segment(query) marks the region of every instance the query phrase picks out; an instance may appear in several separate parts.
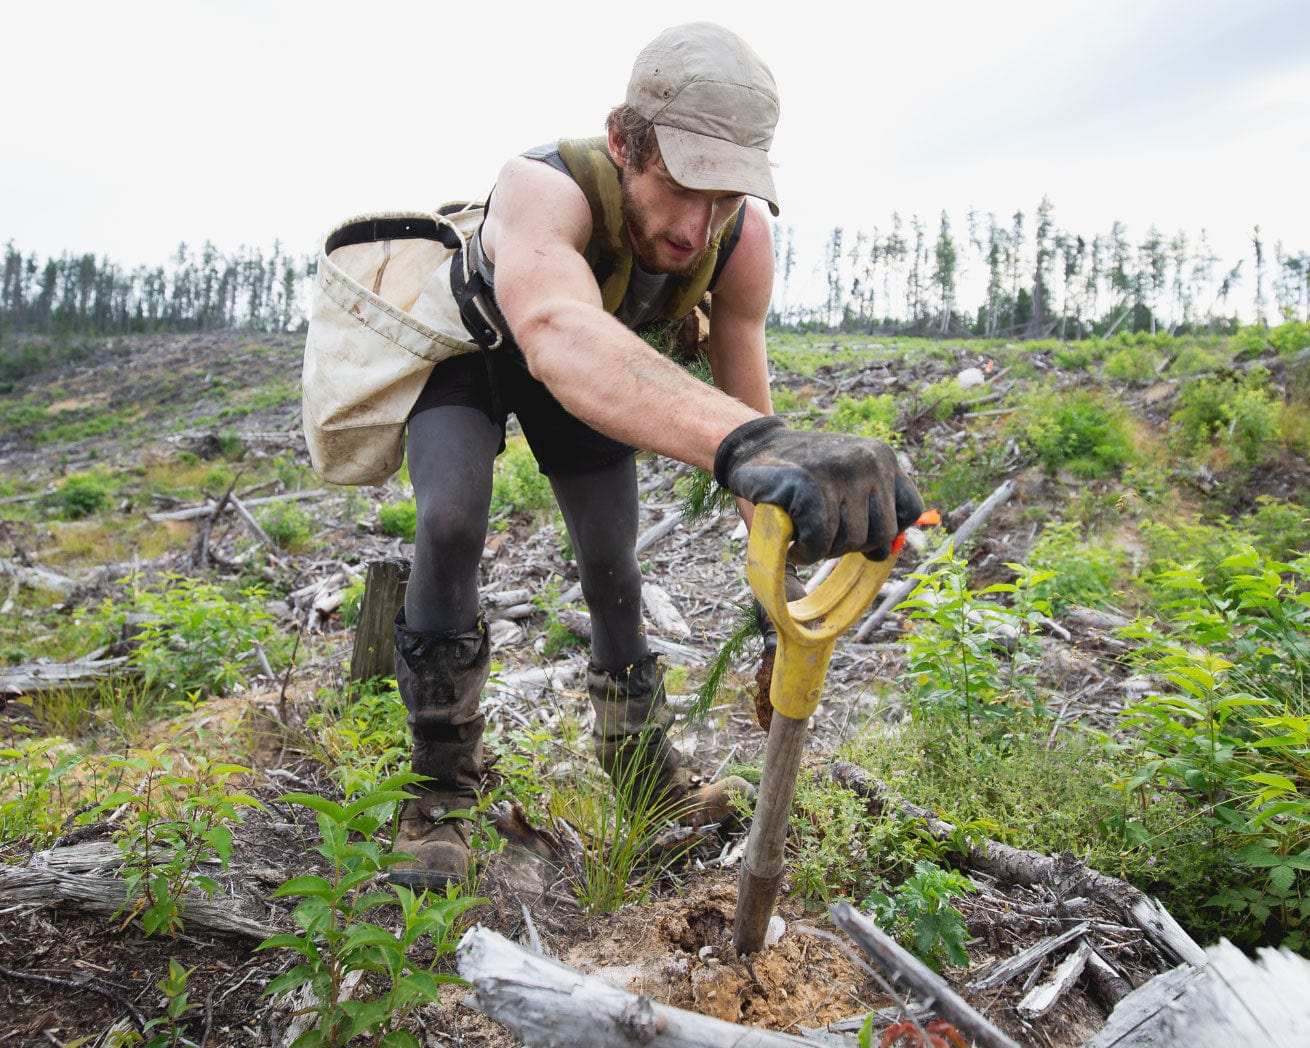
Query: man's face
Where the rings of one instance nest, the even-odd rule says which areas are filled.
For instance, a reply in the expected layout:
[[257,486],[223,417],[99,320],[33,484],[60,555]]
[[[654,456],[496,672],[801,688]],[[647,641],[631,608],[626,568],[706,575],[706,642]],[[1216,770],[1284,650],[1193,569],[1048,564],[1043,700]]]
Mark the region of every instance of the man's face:
[[693,273],[701,263],[709,244],[742,204],[743,195],[688,189],[676,183],[657,154],[639,174],[629,165],[621,165],[622,209],[637,260],[647,272],[674,275]]

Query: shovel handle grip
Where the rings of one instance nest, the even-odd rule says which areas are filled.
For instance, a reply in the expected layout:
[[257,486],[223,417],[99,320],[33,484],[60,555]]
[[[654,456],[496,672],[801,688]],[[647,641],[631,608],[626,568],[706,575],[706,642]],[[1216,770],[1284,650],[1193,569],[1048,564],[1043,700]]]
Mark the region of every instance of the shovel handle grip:
[[779,638],[770,695],[774,709],[797,720],[811,715],[817,705],[834,643],[867,610],[893,568],[897,555],[876,563],[857,553],[847,554],[815,591],[796,601],[788,603],[785,590],[787,554],[793,532],[793,523],[782,508],[769,504],[756,505],[747,552],[747,571],[752,590],[776,627]]

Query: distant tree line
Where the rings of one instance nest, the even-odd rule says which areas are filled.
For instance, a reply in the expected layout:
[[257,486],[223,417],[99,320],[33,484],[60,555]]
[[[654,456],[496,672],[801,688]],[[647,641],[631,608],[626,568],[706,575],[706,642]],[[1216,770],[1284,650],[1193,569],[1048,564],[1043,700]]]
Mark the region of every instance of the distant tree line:
[[[1249,273],[1256,324],[1310,318],[1310,252],[1289,253],[1276,241],[1272,253],[1258,226],[1250,233],[1251,254],[1230,264],[1215,254],[1203,230],[1194,241],[1182,230],[1170,238],[1151,226],[1140,243],[1130,240],[1123,222],[1115,222],[1109,231],[1089,237],[1057,228],[1051,201],[1044,197],[1031,221],[1019,210],[1006,223],[970,210],[962,238],[943,210],[935,232],[916,214],[907,222],[894,213],[887,228],[851,234],[835,227],[824,244],[821,270],[825,284],[821,301],[803,301],[795,292],[797,269],[794,230],[774,225],[777,284],[770,321],[779,327],[852,331],[888,330],[1021,338],[1077,338],[1123,330],[1230,330],[1237,324],[1234,292]],[[967,277],[976,297],[971,305],[959,301]]]
[[21,333],[94,336],[145,332],[237,329],[282,332],[301,329],[306,321],[307,280],[312,274],[316,261],[287,254],[276,241],[267,257],[257,247],[226,256],[207,241],[197,253],[181,243],[167,266],[124,268],[112,261],[87,254],[40,259],[36,254],[22,254],[12,242],[6,244],[0,293],[0,335]]

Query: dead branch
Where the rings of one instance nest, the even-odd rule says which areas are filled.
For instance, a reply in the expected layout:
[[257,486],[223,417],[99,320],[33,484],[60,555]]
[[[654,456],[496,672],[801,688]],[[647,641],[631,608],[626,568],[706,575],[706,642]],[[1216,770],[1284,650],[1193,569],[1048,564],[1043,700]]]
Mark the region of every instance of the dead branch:
[[888,977],[905,985],[925,1004],[930,1004],[933,1010],[968,1035],[982,1048],[1018,1048],[1017,1044],[959,997],[942,978],[890,938],[848,903],[839,901],[829,909],[835,923],[850,935],[860,947]]

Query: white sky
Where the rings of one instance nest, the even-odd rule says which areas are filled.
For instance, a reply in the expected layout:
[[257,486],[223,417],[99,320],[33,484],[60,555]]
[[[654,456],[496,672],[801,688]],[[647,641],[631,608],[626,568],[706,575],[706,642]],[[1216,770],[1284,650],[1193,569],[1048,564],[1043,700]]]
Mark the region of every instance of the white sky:
[[918,213],[934,233],[944,208],[961,240],[969,208],[1005,221],[1020,208],[1030,221],[1043,194],[1052,198],[1056,225],[1090,237],[1120,218],[1137,241],[1152,222],[1167,236],[1183,228],[1193,241],[1203,227],[1228,265],[1247,252],[1251,227],[1259,223],[1269,247],[1310,251],[1310,4],[1303,0],[1030,0],[808,3],[442,0],[228,0],[48,0],[7,6],[0,55],[6,99],[0,126],[0,241],[43,254],[94,252],[125,265],[165,263],[179,244],[211,240],[223,251],[280,240],[293,253],[315,253],[320,235],[341,219],[368,211],[433,207],[446,199],[484,196],[505,157],[544,140],[601,132],[606,109],[623,97],[631,61],[648,40],[670,24],[707,17],[742,34],[773,67],[783,110],[773,152],[784,223],[795,228],[802,268],[814,266],[829,229],[886,229],[891,212]]

